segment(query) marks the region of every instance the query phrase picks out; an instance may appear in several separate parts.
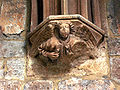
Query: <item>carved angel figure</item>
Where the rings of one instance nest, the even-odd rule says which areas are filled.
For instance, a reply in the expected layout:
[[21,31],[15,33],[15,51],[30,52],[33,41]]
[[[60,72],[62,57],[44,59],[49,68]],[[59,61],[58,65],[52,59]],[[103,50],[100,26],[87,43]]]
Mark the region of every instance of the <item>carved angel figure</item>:
[[54,28],[54,33],[53,37],[52,37],[45,42],[43,43],[38,47],[39,53],[40,54],[46,57],[51,60],[56,60],[62,57],[69,55],[73,55],[72,47],[78,42],[80,42],[80,41],[79,37],[77,37],[72,34],[71,33],[71,27],[70,23],[59,23],[55,25]]

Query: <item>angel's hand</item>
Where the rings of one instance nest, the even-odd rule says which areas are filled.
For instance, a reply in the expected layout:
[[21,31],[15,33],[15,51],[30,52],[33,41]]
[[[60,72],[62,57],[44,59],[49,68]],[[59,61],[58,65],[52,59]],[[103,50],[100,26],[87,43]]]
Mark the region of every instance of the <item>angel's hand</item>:
[[51,52],[47,53],[47,55],[50,59],[55,60],[59,57],[59,53],[53,52],[49,53]]

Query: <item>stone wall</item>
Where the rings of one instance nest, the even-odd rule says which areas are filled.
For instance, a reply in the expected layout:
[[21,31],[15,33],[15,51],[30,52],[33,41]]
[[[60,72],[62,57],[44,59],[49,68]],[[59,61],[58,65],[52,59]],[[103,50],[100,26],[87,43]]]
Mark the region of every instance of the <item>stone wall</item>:
[[[28,30],[29,32],[29,19],[30,21],[29,14],[30,16],[29,10],[30,12],[29,4],[29,0],[1,0],[0,3],[0,90],[120,90],[120,38],[119,27],[119,23],[118,21],[116,25],[116,20],[118,17],[119,19],[118,14],[113,14],[118,12],[116,11],[115,10],[115,5],[116,3],[118,8],[120,6],[115,2],[111,2],[114,0],[105,1],[107,2],[102,2],[105,6],[103,7],[107,7],[107,11],[105,8],[104,11],[104,15],[105,17],[102,22],[105,22],[101,25],[105,28],[107,40],[106,46],[108,51],[106,53],[107,62],[103,63],[99,62],[98,61],[93,63],[89,62],[87,62],[85,66],[81,68],[88,68],[94,72],[92,73],[97,73],[97,71],[103,73],[102,76],[98,74],[94,75],[89,74],[84,76],[84,75],[83,71],[79,71],[83,74],[80,78],[76,75],[68,76],[62,76],[58,78],[54,77],[50,78],[39,78],[32,74],[32,76],[29,74],[28,76],[28,69],[32,69],[27,66],[32,67],[32,62],[29,62],[29,61],[26,54],[26,42],[27,44],[26,35]],[[35,73],[33,72],[33,70],[29,70],[29,73]],[[87,64],[91,64],[91,66],[87,66]],[[100,64],[100,67],[96,67],[99,66]]]

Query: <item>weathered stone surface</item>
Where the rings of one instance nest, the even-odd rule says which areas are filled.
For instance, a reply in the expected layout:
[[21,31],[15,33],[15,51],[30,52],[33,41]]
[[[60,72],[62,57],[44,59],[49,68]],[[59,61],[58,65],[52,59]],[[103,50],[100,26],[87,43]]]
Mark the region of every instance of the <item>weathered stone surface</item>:
[[13,80],[9,81],[5,80],[7,81],[4,80],[0,80],[0,90],[22,90],[22,86],[21,82],[20,82],[16,80],[12,81]]
[[5,79],[17,79],[24,80],[25,70],[25,59],[23,58],[17,58],[19,59],[15,58],[17,59],[11,59],[7,61],[7,71],[5,77]]
[[[95,57],[97,55],[100,57],[96,59],[91,60],[93,59],[89,60],[83,61],[85,63],[83,63],[77,67],[75,68],[70,69],[72,70],[70,74],[77,76],[90,76],[88,75],[102,76],[107,75],[109,72],[109,67],[107,61],[106,50],[105,50],[101,48],[102,49],[96,49],[98,50],[94,52]],[[73,67],[77,64],[81,63],[79,62],[80,63],[73,62]]]
[[53,83],[50,81],[41,81],[43,80],[39,81],[38,80],[36,81],[31,81],[26,83],[24,87],[24,90],[53,90]]
[[110,57],[111,69],[111,78],[117,82],[119,82],[120,84],[120,57]]
[[24,42],[22,41],[2,41],[4,40],[0,41],[0,55],[1,59],[3,57],[23,57],[25,53],[24,48]]
[[116,38],[109,38],[108,43],[108,50],[110,55],[120,55],[120,39]]
[[1,23],[0,21],[0,25],[3,29],[2,30],[4,34],[20,34],[23,30],[24,32],[25,18],[25,1],[23,0],[18,0],[20,1],[16,0],[3,0],[1,3],[1,12],[0,16],[1,14],[0,19]]
[[[62,75],[66,76],[70,75],[68,76],[86,76],[93,75],[97,77],[100,76],[100,77],[108,75],[108,74],[110,70],[109,66],[108,65],[108,60],[106,54],[106,50],[105,52],[103,48],[103,50],[98,50],[97,48],[98,52],[97,50],[94,54],[95,56],[96,54],[100,57],[96,59],[91,60],[93,59],[91,59],[85,60],[80,58],[80,60],[78,61],[73,61],[71,64],[70,70],[68,72],[65,68],[60,69],[62,68],[59,69],[59,65],[55,68],[51,66],[50,65],[47,69],[46,67],[48,67],[42,64],[45,64],[40,62],[42,61],[38,60],[37,60],[33,58],[28,58],[27,71],[27,76],[32,77],[36,76],[37,77],[61,77]],[[67,65],[63,64],[62,64],[64,68],[66,65],[67,68]]]
[[115,36],[116,35],[120,35],[120,25],[119,27],[120,23],[120,15],[119,17],[120,9],[120,1],[118,0],[109,0],[109,2],[107,6],[109,7],[107,7],[108,9],[108,14],[107,18],[108,18],[109,27]]
[[59,88],[59,90],[115,90],[115,87],[111,81],[107,80],[84,80],[75,78],[71,78],[73,79],[62,81],[60,82],[58,86]]
[[[101,77],[108,74],[109,73],[109,69],[107,61],[108,61],[106,53],[106,48],[104,43],[100,44],[101,41],[104,36],[104,32],[100,29],[92,24],[88,23],[88,21],[84,19],[79,19],[75,17],[83,18],[81,17],[83,16],[70,15],[67,15],[63,16],[51,16],[41,24],[38,25],[38,27],[35,32],[30,33],[28,38],[31,44],[29,47],[28,52],[28,57],[27,74],[30,78],[31,76],[40,77],[55,77],[68,76],[86,76],[93,75],[97,76],[99,75]],[[61,35],[59,30],[63,30],[60,28],[65,28],[63,29],[72,33],[66,33],[67,37],[67,38]],[[59,28],[55,29],[57,24]],[[97,30],[101,32],[102,33],[98,33]],[[57,31],[59,32],[57,33],[53,33]],[[75,18],[77,19],[79,20],[75,20]],[[91,27],[87,26],[90,25]],[[61,39],[64,38],[64,40]],[[74,30],[69,30],[72,29]]]
[[4,71],[3,64],[4,61],[2,60],[0,60],[0,78],[4,77],[3,76]]

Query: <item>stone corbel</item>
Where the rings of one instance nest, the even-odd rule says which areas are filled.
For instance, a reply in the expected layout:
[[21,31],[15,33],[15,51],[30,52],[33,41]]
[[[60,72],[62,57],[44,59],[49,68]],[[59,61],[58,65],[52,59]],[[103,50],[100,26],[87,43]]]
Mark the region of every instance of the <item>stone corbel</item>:
[[50,16],[46,19],[40,24],[29,34],[28,39],[30,43],[29,54],[32,58],[33,57],[39,56],[40,59],[47,59],[53,62],[56,61],[72,61],[77,58],[81,57],[90,58],[95,58],[95,56],[91,54],[94,50],[94,49],[99,47],[104,40],[104,31],[86,19],[80,15],[53,15],[55,16]]

